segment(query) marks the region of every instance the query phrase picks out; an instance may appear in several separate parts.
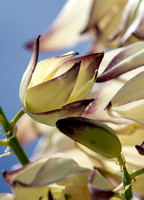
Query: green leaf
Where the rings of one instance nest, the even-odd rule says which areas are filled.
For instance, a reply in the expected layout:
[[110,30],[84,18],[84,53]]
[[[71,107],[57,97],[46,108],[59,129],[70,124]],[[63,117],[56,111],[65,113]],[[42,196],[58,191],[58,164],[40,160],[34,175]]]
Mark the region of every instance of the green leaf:
[[119,157],[119,156],[121,152],[121,144],[118,138],[115,133],[111,128],[104,124],[95,120],[79,117],[69,117],[71,118],[67,118],[59,120],[56,123],[57,128],[66,135],[73,139],[74,140],[84,145],[94,151],[108,158],[112,158]]

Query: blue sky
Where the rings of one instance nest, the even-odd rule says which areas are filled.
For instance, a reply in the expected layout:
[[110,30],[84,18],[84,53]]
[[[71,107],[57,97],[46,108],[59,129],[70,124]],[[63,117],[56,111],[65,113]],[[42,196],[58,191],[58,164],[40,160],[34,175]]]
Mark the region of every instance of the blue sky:
[[[26,68],[31,56],[31,52],[25,48],[25,43],[31,39],[42,33],[51,23],[58,13],[62,7],[66,0],[54,0],[56,1],[44,0],[39,1],[35,0],[25,1],[14,0],[10,1],[8,0],[0,1],[0,104],[4,112],[10,121],[21,108],[21,104],[19,98],[19,87],[22,75]],[[4,170],[9,170],[13,165],[17,163],[17,158],[13,155],[10,157],[6,157],[0,158],[0,172]],[[0,173],[0,193],[10,192],[9,186],[4,182],[2,177]],[[57,55],[62,53],[66,53],[67,51],[62,51],[62,52],[53,53],[45,54],[39,56],[39,60],[49,57]],[[69,50],[73,50],[83,53],[83,46],[78,46]],[[26,153],[30,156],[34,144],[26,148]],[[0,146],[0,154],[3,154],[4,148]]]
[[[52,1],[44,0],[38,1],[34,0],[26,1],[13,0],[13,1],[6,0],[0,2],[0,104],[9,120],[11,120],[20,109],[21,105],[19,98],[19,86],[23,72],[24,72],[31,56],[31,52],[25,48],[25,43],[36,36],[44,31],[50,24],[57,14],[61,8],[65,0],[60,0]],[[17,163],[17,159],[14,155],[9,157],[0,158],[0,172],[4,170],[9,170],[13,165]],[[2,177],[0,173],[0,192],[9,192],[10,190],[9,186],[4,182]],[[30,157],[32,146],[26,148],[27,153]],[[40,57],[49,57],[55,54],[46,54],[44,55],[40,55]],[[0,146],[0,154],[3,154],[4,148]]]

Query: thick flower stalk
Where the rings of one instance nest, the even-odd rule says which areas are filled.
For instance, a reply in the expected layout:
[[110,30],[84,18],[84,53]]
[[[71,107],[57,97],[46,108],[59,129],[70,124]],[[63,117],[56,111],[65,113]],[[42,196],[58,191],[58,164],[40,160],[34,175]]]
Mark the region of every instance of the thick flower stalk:
[[83,113],[86,108],[94,99],[85,99],[91,90],[96,80],[97,76],[98,69],[103,57],[104,53],[97,53],[75,58],[71,58],[78,54],[74,52],[60,56],[48,59],[42,61],[37,64],[38,54],[39,39],[38,37],[36,44],[34,52],[26,71],[23,76],[20,87],[20,99],[26,113],[34,119],[39,122],[50,125],[55,125],[55,123],[58,119],[67,117],[72,116],[79,116]]

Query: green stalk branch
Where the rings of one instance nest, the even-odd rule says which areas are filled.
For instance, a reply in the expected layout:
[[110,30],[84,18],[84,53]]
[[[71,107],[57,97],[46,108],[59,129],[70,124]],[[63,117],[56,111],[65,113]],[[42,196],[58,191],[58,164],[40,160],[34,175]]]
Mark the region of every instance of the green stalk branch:
[[122,180],[123,184],[124,192],[123,194],[126,200],[131,200],[132,198],[132,191],[131,182],[131,178],[126,168],[125,161],[124,163],[123,159],[121,155],[117,158],[120,165],[121,170]]
[[7,134],[5,134],[7,138],[7,144],[13,151],[19,160],[20,162],[23,166],[29,163],[30,162],[21,145],[18,140],[16,136],[15,130],[15,126],[14,122],[18,121],[18,119],[22,116],[22,112],[24,114],[22,111],[17,115],[16,116],[12,122],[13,123],[9,123],[1,107],[0,108],[0,123],[3,129],[3,131]]
[[142,168],[130,174],[130,178],[133,179],[139,176],[144,174],[144,168]]
[[0,140],[0,147],[2,145],[6,146],[9,146],[9,142],[6,140]]
[[12,120],[11,119],[10,125],[13,126],[17,123],[17,121],[21,118],[24,113],[25,115],[24,109],[23,111],[23,107]]

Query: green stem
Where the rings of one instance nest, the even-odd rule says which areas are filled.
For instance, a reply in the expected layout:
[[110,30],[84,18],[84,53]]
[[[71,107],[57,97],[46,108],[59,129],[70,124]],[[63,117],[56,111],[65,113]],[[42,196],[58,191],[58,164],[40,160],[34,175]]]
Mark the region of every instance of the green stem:
[[[14,132],[15,131],[14,122],[13,124],[12,122],[13,126],[8,121],[4,113],[3,112],[2,108],[0,106],[0,124],[1,124],[3,129],[5,133],[9,133],[7,134],[6,135],[6,136],[8,140],[8,145],[13,151],[19,160],[20,162],[23,166],[29,163],[30,162],[22,147],[17,138]],[[17,116],[15,121],[19,118]],[[21,116],[20,114],[19,116]]]
[[130,174],[130,177],[131,179],[136,178],[136,177],[144,174],[144,168],[142,168]]
[[123,194],[126,200],[128,200],[132,199],[132,191],[131,182],[131,178],[126,168],[125,161],[124,163],[123,159],[121,155],[117,158],[118,160],[121,168],[122,182],[123,182],[124,194]]
[[17,122],[22,116],[23,115],[25,114],[24,109],[23,111],[23,107],[11,121],[10,124],[12,126],[14,126]]
[[9,142],[5,140],[0,140],[0,146],[4,145],[5,146],[9,146]]
[[125,197],[121,196],[121,194],[117,193],[112,196],[123,200],[125,199],[123,198]]

